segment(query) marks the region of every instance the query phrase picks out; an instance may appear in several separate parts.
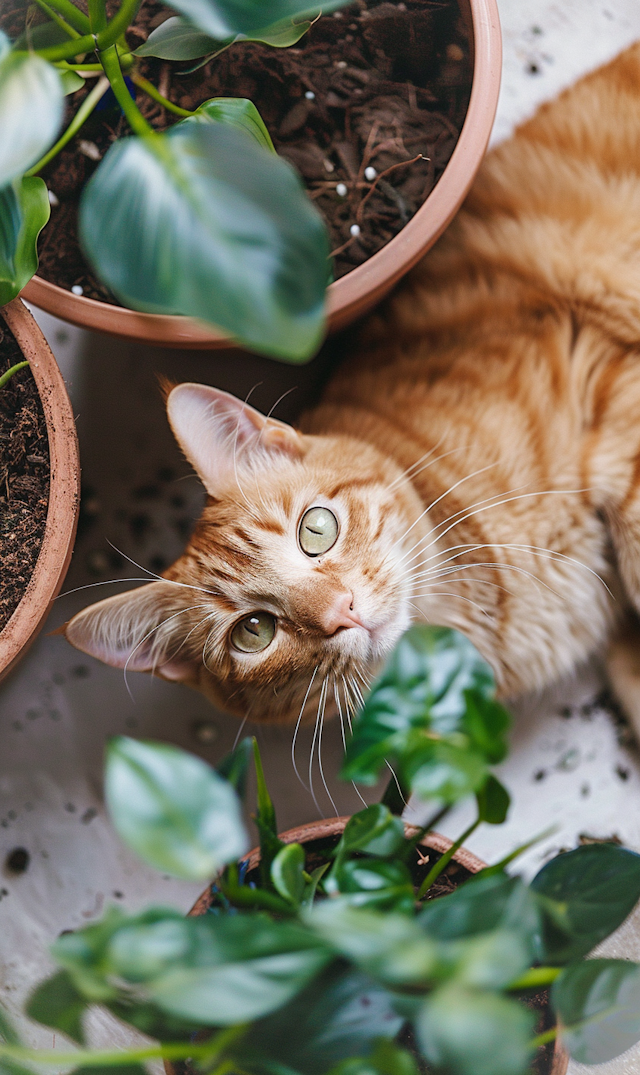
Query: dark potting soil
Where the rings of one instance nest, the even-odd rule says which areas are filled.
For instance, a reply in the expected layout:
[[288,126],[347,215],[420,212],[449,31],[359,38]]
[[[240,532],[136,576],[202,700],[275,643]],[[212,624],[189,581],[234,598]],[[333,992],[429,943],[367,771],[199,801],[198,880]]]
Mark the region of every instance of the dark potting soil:
[[[427,900],[436,899],[451,893],[474,875],[462,865],[452,860],[429,890]],[[554,1022],[550,1002],[549,989],[544,989],[523,997],[523,1003],[533,1011],[536,1017],[534,1034],[538,1035],[550,1029]],[[310,872],[327,862],[328,853],[335,848],[339,837],[333,836],[305,843],[305,869]],[[418,888],[431,868],[441,857],[440,853],[422,847],[416,850],[416,860],[409,865],[414,885]],[[538,1049],[531,1062],[530,1075],[549,1075],[553,1065],[554,1042],[550,1042]],[[398,1038],[398,1043],[411,1051],[417,1061],[420,1075],[429,1075],[429,1069],[419,1051],[411,1029],[405,1026]],[[176,1075],[197,1075],[191,1063],[180,1062],[172,1066]],[[199,913],[215,912],[215,899],[212,888],[209,894],[210,901],[208,907],[199,901]],[[259,870],[257,866],[246,874],[245,883],[259,882]]]
[[[46,522],[50,483],[49,449],[45,417],[32,373],[27,367],[14,375],[0,391],[0,633],[17,607],[28,585],[41,548]],[[5,322],[0,318],[0,375],[24,358]]]
[[[317,21],[297,45],[283,50],[252,43],[238,43],[192,75],[183,72],[195,64],[146,59],[142,70],[174,103],[191,110],[213,96],[237,96],[250,98],[258,107],[279,153],[296,166],[329,228],[336,279],[368,259],[400,231],[427,198],[451,157],[466,113],[471,88],[472,68],[467,31],[456,0],[360,0]],[[78,285],[86,296],[116,302],[87,266],[77,242],[77,207],[82,188],[113,141],[130,131],[112,96],[110,106],[94,113],[75,138],[42,173],[52,193],[52,218],[40,238],[40,276],[67,289]],[[172,11],[152,1],[144,4],[127,39],[136,48]],[[158,129],[163,129],[177,118],[138,89],[135,98],[145,117]],[[24,27],[17,14],[27,0],[7,0],[1,24],[14,37]],[[83,88],[68,98],[67,123],[89,90]]]

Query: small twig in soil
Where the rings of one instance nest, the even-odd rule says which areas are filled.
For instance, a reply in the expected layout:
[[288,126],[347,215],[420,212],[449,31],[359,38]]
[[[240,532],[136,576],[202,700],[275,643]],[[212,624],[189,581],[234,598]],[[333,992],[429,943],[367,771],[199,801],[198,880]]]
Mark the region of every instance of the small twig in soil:
[[14,365],[7,370],[0,378],[0,389],[5,386],[14,374],[29,365],[28,361],[25,360]]
[[360,167],[357,178],[358,181],[362,181],[365,169],[368,165],[379,127],[379,121],[375,121],[372,126],[369,134],[367,140],[363,153],[362,161]]
[[398,168],[412,164],[420,160],[430,160],[424,154],[420,153],[413,158],[406,161],[402,161],[392,165],[379,174],[373,182],[370,189],[361,201],[356,214],[356,220],[358,224],[362,224],[364,208],[380,181],[382,180],[393,171]]
[[346,250],[359,236],[355,235],[349,238],[346,242],[334,250],[330,252],[329,258],[333,258],[337,256]]

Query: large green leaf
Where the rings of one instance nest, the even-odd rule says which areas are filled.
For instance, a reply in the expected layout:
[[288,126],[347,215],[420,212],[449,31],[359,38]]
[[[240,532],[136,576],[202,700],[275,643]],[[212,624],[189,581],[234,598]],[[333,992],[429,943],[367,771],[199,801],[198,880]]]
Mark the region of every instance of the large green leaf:
[[543,913],[543,922],[540,959],[556,964],[568,963],[585,955],[622,923],[640,899],[640,855],[612,844],[593,844],[558,856],[545,865],[531,883],[531,890],[537,894]]
[[324,329],[324,301],[329,251],[325,227],[290,166],[227,124],[179,123],[166,134],[146,139],[131,138],[114,144],[84,190],[80,211],[80,230],[82,246],[101,277],[127,305],[151,312],[182,313],[216,324],[252,349],[294,361],[309,359],[319,343]]
[[42,179],[35,177],[21,177],[0,190],[0,306],[14,299],[35,273],[38,267],[37,240],[40,232],[49,219],[50,207],[46,185]]
[[484,822],[495,825],[502,824],[506,819],[510,804],[510,797],[505,787],[493,775],[489,775],[485,782],[476,794],[479,818]]
[[169,745],[138,741],[122,736],[112,740],[108,747],[105,782],[107,803],[114,826],[124,841],[143,859],[156,868],[181,878],[197,880],[213,877],[221,867],[238,858],[247,849],[248,840],[242,819],[239,802],[231,786],[201,759]]
[[43,59],[34,54],[7,52],[7,36],[0,33],[0,189],[27,170],[38,160],[54,141],[63,117],[64,97],[62,84],[58,71]]
[[444,898],[428,900],[417,920],[428,935],[435,940],[455,940],[474,936],[497,929],[519,929],[526,935],[534,937],[539,925],[539,913],[535,898],[520,879],[502,874],[484,877],[469,881]]
[[[213,38],[196,27],[186,19],[180,16],[175,16],[168,19],[155,29],[144,43],[136,49],[134,54],[138,56],[151,56],[172,60],[190,60],[211,55],[228,42],[222,42]],[[311,25],[309,21],[297,22],[286,20],[252,36],[240,35],[233,37],[231,41],[251,40],[268,44],[274,47],[288,47],[296,43],[307,31]]]
[[171,6],[185,16],[200,29],[219,42],[234,38],[238,35],[251,38],[279,23],[311,19],[320,13],[326,13],[345,5],[349,0],[327,0],[323,3],[311,3],[307,0],[272,0],[266,5],[263,0],[172,0]]
[[448,986],[434,992],[426,1002],[416,1021],[416,1028],[422,1052],[430,1065],[451,1075],[526,1075],[531,1057],[529,1044],[533,1030],[534,1014],[515,1001],[495,994],[471,991],[457,986]]
[[[410,914],[414,911],[415,895],[410,873],[406,865],[401,862],[382,859],[368,859],[356,858],[340,863],[331,876],[332,884],[331,888],[341,893],[351,906],[383,910],[388,909]],[[326,888],[330,889],[328,881]]]
[[404,757],[398,754],[398,764],[413,793],[421,799],[437,799],[444,803],[453,804],[473,792],[477,791],[485,784],[488,774],[487,765],[484,758],[466,742],[423,740],[416,742],[408,741],[409,748]]
[[249,100],[244,98],[224,97],[217,97],[209,100],[200,105],[193,115],[179,122],[183,125],[195,123],[221,123],[229,125],[243,131],[265,148],[275,153],[275,148],[268,131],[255,105]]
[[[405,634],[396,647],[380,678],[376,682],[354,727],[354,734],[348,745],[343,776],[373,784],[387,757],[395,757],[401,761],[400,770],[408,763],[413,779],[419,770],[416,751],[425,751],[425,732],[431,744],[443,743],[455,750],[462,751],[481,762],[481,767],[504,754],[504,739],[508,718],[504,710],[493,700],[494,682],[490,668],[465,636],[448,628],[415,625]],[[480,786],[483,775],[478,771],[468,779],[475,788]],[[432,759],[438,765],[441,760],[437,753]],[[423,776],[423,784],[428,786],[428,776]]]
[[375,1041],[381,1037],[392,1038],[399,1032],[403,1021],[394,1010],[390,994],[379,985],[354,968],[335,962],[287,1005],[254,1025],[243,1039],[237,1054],[242,1068],[245,1064],[253,1071],[251,1060],[271,1061],[304,1075],[323,1075],[334,1064],[348,1057],[365,1056]]
[[419,1070],[414,1057],[411,1052],[386,1039],[382,1039],[377,1042],[369,1055],[365,1057],[354,1057],[344,1060],[332,1069],[329,1075],[419,1075]]
[[394,855],[401,848],[404,841],[404,824],[400,818],[392,814],[388,808],[380,803],[369,806],[352,816],[347,823],[336,852],[338,856],[343,852],[357,852],[384,857]]
[[600,1064],[616,1057],[628,1049],[640,1039],[640,965],[622,960],[594,959],[571,965],[565,969],[552,987],[552,1003],[563,1025],[562,1039],[571,1056],[584,1064]]
[[63,970],[40,984],[29,999],[26,1010],[29,1017],[47,1026],[60,1031],[78,1043],[84,1043],[84,1034],[82,1020],[87,1004],[86,1000],[77,989],[69,973]]

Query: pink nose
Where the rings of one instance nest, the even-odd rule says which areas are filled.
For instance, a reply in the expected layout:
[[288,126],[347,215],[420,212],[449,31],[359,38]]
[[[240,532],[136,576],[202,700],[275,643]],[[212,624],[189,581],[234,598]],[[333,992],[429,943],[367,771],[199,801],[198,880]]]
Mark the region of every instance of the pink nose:
[[362,627],[366,629],[364,624],[354,611],[353,606],[353,594],[344,592],[336,597],[323,616],[323,625],[327,635],[332,635],[342,628]]

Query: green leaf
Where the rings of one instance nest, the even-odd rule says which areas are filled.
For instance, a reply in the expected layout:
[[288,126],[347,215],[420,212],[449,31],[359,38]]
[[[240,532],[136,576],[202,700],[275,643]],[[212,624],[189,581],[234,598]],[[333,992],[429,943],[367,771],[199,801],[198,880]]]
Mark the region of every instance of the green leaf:
[[270,0],[269,5],[251,0],[174,0],[172,7],[182,13],[195,25],[219,42],[236,38],[238,34],[251,39],[264,40],[264,32],[268,31],[282,23],[312,19],[321,12],[325,14],[345,5],[348,0],[327,0],[323,3],[311,3],[307,0]]
[[0,41],[0,188],[4,187],[31,167],[43,154],[54,140],[62,121],[64,101],[62,83],[57,70],[36,54],[6,52],[6,47]]
[[499,763],[506,757],[508,750],[506,739],[506,734],[510,726],[510,716],[507,710],[492,697],[488,697],[477,689],[464,690],[465,708],[462,720],[462,726],[469,736],[473,745],[482,752],[487,761],[493,764]]
[[231,785],[240,799],[244,800],[246,789],[246,783],[249,765],[253,758],[253,737],[247,736],[239,743],[235,749],[225,756],[216,767],[216,772]]
[[26,1012],[29,1017],[44,1025],[60,1031],[76,1042],[83,1044],[85,1040],[82,1021],[87,1004],[86,1000],[77,989],[69,973],[63,970],[41,983],[31,995],[26,1007]]
[[404,862],[370,859],[353,859],[339,864],[332,876],[333,888],[347,897],[346,902],[355,907],[365,907],[382,910],[387,908],[410,914],[414,911],[415,895],[410,873]]
[[65,30],[53,21],[49,21],[33,26],[27,27],[16,39],[13,46],[15,51],[32,51],[69,41],[69,36]]
[[121,838],[146,862],[158,869],[184,879],[201,880],[212,877],[226,864],[236,859],[247,850],[248,838],[243,824],[238,800],[232,788],[202,760],[177,748],[162,744],[143,742],[120,736],[111,740],[108,748],[105,780],[106,798],[113,823]]
[[86,84],[84,79],[74,71],[69,70],[61,72],[61,79],[64,95],[67,96],[74,93],[79,89],[84,88]]
[[304,920],[339,954],[354,962],[374,978],[389,986],[423,984],[430,981],[436,969],[437,960],[435,944],[424,935],[417,923],[406,915],[388,912],[384,914],[352,907],[347,898],[338,897],[315,904],[312,909],[304,912]]
[[[72,1070],[69,1075],[113,1075],[114,1069],[112,1066],[80,1066]],[[148,1075],[145,1067],[140,1064],[132,1064],[124,1065],[120,1064],[117,1068],[118,1075]]]
[[416,1029],[422,1052],[429,1064],[449,1075],[526,1075],[531,1057],[529,1044],[535,1019],[534,1013],[521,1006],[517,1001],[494,994],[470,991],[457,986],[446,986],[433,993],[426,1002],[416,1021]]
[[418,1075],[418,1068],[414,1058],[409,1051],[388,1040],[382,1039],[375,1046],[372,1052],[366,1057],[346,1059],[332,1069],[329,1075]]
[[222,41],[214,38],[200,30],[182,16],[175,16],[166,20],[151,33],[145,42],[134,51],[135,56],[151,56],[172,60],[189,60],[204,57],[208,59],[221,48],[238,41],[258,41],[279,48],[288,47],[298,42],[311,26],[310,21],[294,22],[289,19],[278,23],[253,36],[237,35]]
[[164,135],[147,139],[129,138],[113,145],[85,188],[79,214],[82,246],[101,277],[127,305],[150,312],[183,313],[216,324],[252,349],[294,361],[307,360],[319,344],[324,328],[324,298],[329,250],[325,227],[292,169],[280,158],[255,145],[245,134],[223,123],[177,124]]
[[272,886],[271,869],[272,863],[279,852],[284,846],[277,834],[277,822],[275,810],[267,787],[257,740],[253,737],[253,752],[256,777],[257,803],[257,815],[255,819],[260,838],[260,874],[263,887],[268,888]]
[[303,896],[302,903],[303,907],[308,907],[312,906],[315,899],[319,884],[322,878],[328,869],[330,864],[327,862],[314,869],[310,875],[310,881],[307,882]]
[[539,924],[539,913],[535,898],[519,878],[502,875],[494,875],[467,881],[445,897],[428,900],[418,917],[419,925],[435,940],[453,940],[470,937],[497,929],[511,929],[519,927],[525,935],[535,937]]
[[451,978],[464,987],[496,990],[503,989],[520,976],[530,967],[532,959],[533,937],[524,935],[522,930],[515,926],[511,929],[499,929],[454,941],[442,942],[437,946],[441,978]]
[[510,797],[508,791],[493,775],[489,775],[483,785],[476,793],[478,809],[478,815],[481,821],[496,825],[502,824],[506,819],[510,804]]
[[571,965],[565,969],[552,987],[552,1003],[563,1025],[562,1034],[563,1043],[574,1059],[586,1064],[600,1064],[618,1056],[640,1040],[640,965],[626,961],[610,959],[593,959]]
[[395,1013],[390,993],[359,971],[340,962],[334,962],[287,1005],[252,1026],[237,1050],[240,1065],[254,1071],[251,1060],[262,1066],[265,1060],[290,1069],[302,1075],[324,1075],[332,1065],[349,1057],[367,1055],[377,1038],[395,1038],[404,1020]]
[[368,854],[383,857],[394,855],[404,844],[404,824],[400,818],[392,814],[388,808],[380,803],[370,806],[352,816],[346,825],[336,853],[357,851]]
[[209,100],[200,105],[193,115],[179,122],[183,125],[198,123],[223,123],[234,127],[245,132],[259,144],[274,154],[276,151],[268,131],[257,109],[252,101],[243,98],[225,97],[217,97]]
[[50,207],[46,185],[42,179],[35,177],[23,177],[0,189],[0,305],[4,305],[15,298],[36,272],[38,265],[37,242],[40,232],[49,219]]
[[421,799],[436,799],[444,803],[453,804],[481,787],[487,778],[487,766],[482,756],[465,745],[443,741],[437,742],[427,740],[411,749],[404,763],[404,770],[413,793]]
[[283,846],[273,860],[271,866],[271,879],[276,890],[282,897],[289,900],[297,906],[302,899],[305,888],[304,874],[305,856],[304,848],[299,844],[294,843]]
[[640,855],[612,844],[593,844],[558,856],[545,865],[531,883],[531,889],[537,895],[543,914],[540,960],[560,965],[581,958],[623,923],[640,898]]

